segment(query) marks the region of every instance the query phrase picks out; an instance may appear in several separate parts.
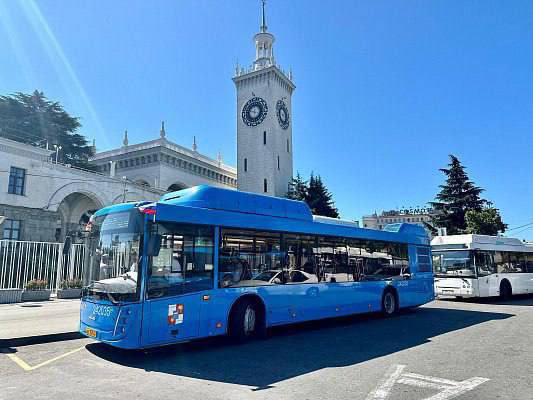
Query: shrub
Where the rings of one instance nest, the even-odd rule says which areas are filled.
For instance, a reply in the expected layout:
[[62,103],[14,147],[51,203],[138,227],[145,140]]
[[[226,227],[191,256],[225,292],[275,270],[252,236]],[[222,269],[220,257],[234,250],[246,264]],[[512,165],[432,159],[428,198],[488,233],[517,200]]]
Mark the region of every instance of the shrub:
[[76,288],[77,289],[82,288],[82,281],[79,279],[68,279],[61,282],[60,287],[62,289],[72,289]]
[[28,282],[27,283],[25,289],[28,290],[44,290],[47,288],[48,282],[47,280],[43,280],[35,279]]

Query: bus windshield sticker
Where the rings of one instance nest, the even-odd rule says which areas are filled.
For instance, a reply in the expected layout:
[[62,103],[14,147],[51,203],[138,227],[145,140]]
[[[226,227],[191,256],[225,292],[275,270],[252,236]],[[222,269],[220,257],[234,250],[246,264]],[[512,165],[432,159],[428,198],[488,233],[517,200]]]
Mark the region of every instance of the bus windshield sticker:
[[106,215],[106,216],[102,224],[102,230],[125,229],[127,229],[129,225],[130,213],[126,212],[122,212],[120,213],[114,213]]

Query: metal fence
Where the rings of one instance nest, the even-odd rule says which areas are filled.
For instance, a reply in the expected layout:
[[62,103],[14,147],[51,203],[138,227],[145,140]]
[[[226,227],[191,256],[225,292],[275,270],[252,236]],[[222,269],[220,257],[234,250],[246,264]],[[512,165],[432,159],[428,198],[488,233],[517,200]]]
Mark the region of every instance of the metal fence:
[[4,240],[0,240],[0,289],[13,288],[23,289],[29,281],[36,279],[47,281],[47,288],[56,293],[62,282],[67,279],[82,279],[85,256],[85,247],[80,244],[73,244],[67,254],[63,254],[63,243],[39,242]]

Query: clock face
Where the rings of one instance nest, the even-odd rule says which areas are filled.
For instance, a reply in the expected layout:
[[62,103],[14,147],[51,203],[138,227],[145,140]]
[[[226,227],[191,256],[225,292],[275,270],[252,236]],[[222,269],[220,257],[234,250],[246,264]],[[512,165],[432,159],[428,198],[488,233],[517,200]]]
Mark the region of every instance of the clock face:
[[283,129],[287,129],[289,126],[289,112],[287,107],[284,101],[282,100],[278,100],[276,106],[278,122]]
[[249,126],[256,126],[260,124],[264,120],[266,116],[268,111],[268,107],[266,101],[259,97],[252,97],[244,106],[242,110],[242,119],[245,124]]

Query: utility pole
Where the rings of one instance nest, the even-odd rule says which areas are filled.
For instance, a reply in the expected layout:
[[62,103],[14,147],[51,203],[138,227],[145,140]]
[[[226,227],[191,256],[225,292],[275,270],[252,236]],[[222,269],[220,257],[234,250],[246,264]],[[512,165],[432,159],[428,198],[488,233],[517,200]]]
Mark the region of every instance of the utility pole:
[[123,181],[123,203],[127,202],[126,201],[126,195],[127,191],[126,187],[127,183],[127,177],[125,176],[122,177]]

